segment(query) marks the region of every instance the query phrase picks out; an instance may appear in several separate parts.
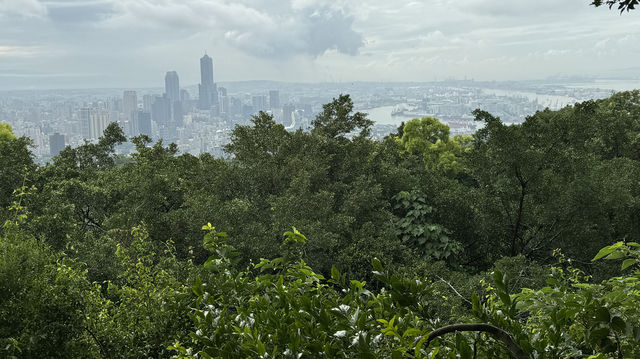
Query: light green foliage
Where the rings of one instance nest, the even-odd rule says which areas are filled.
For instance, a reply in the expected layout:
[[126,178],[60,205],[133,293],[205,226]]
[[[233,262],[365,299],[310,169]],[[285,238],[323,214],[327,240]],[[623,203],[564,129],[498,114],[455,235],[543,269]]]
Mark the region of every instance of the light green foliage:
[[418,153],[422,155],[427,168],[434,170],[438,170],[451,175],[455,175],[466,169],[464,154],[469,151],[472,138],[459,135],[450,138],[450,134],[449,127],[433,117],[424,117],[421,119],[414,119],[404,124],[402,137],[399,139],[407,152],[414,153]]
[[15,139],[15,136],[12,131],[12,127],[8,124],[6,123],[0,122],[0,142],[7,141]]
[[[385,286],[375,293],[366,290],[364,282],[349,280],[334,267],[329,278],[316,274],[300,259],[277,258],[263,261],[242,272],[230,265],[209,275],[208,280],[197,280],[192,289],[199,298],[200,305],[193,315],[195,331],[192,335],[194,346],[188,347],[178,343],[172,346],[177,358],[307,357],[367,357],[430,358],[439,355],[444,358],[508,357],[504,339],[471,332],[445,335],[427,340],[436,329],[445,325],[433,317],[429,303],[440,294],[433,284],[398,277],[388,272],[376,258],[372,262],[374,277]],[[524,289],[515,295],[510,293],[512,273],[493,272],[493,286],[487,285],[487,296],[473,298],[472,316],[460,319],[490,323],[504,332],[522,354],[516,358],[563,358],[588,355],[594,358],[636,357],[640,334],[638,303],[638,269],[630,275],[608,279],[600,284],[589,284],[580,270],[569,267],[561,255],[560,262],[547,277],[547,286],[538,290]],[[638,264],[640,256],[636,243],[618,243],[602,250],[596,257],[612,259],[632,256],[634,266]],[[303,244],[305,239],[295,231],[287,233],[286,242]],[[215,237],[226,238],[208,225],[209,234]],[[209,248],[218,251],[216,245]]]
[[[231,358],[264,357],[295,358],[303,357],[332,358],[375,358],[383,356],[409,354],[414,342],[425,331],[416,328],[428,327],[428,323],[420,319],[411,311],[397,311],[398,308],[411,307],[418,311],[425,309],[420,306],[421,299],[430,294],[430,286],[419,281],[405,280],[386,274],[379,261],[374,260],[375,276],[389,286],[386,294],[376,295],[365,288],[365,282],[349,280],[333,266],[329,280],[316,273],[300,259],[290,254],[271,260],[264,259],[246,271],[239,271],[231,266],[216,269],[205,281],[197,280],[192,290],[199,296],[200,307],[193,314],[195,332],[191,334],[196,347],[188,348],[177,342],[173,347],[179,358]],[[208,247],[222,263],[229,263],[220,255],[228,252],[223,241],[212,241],[213,238],[226,238],[210,226],[206,226]],[[285,233],[284,246],[304,245],[306,238],[295,229]]]

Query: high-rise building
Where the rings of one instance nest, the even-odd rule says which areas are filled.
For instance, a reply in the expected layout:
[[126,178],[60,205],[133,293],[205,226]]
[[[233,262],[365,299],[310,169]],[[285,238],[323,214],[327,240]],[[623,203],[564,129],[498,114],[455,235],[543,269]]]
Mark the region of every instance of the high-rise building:
[[134,136],[138,136],[139,135],[144,134],[151,137],[152,136],[151,113],[142,111],[137,111],[134,116],[133,127],[132,131]]
[[132,120],[135,112],[137,112],[137,95],[135,91],[124,91],[123,96],[123,108],[124,120],[130,123]]
[[201,84],[211,86],[214,84],[213,73],[213,65],[212,58],[206,54],[200,59],[201,79]]
[[143,111],[146,112],[151,113],[151,107],[153,103],[154,99],[155,98],[151,95],[144,95],[143,98]]
[[252,99],[252,104],[254,112],[265,111],[266,109],[266,96],[264,95],[259,95],[257,96],[253,96]]
[[173,121],[175,125],[180,127],[183,126],[183,119],[184,113],[182,105],[183,104],[179,101],[174,101],[172,105],[172,115]]
[[152,105],[151,112],[151,119],[159,125],[165,125],[171,122],[172,114],[171,107],[171,103],[165,93],[165,96],[157,96],[154,101]]
[[178,75],[176,71],[168,71],[165,76],[165,92],[168,98],[170,99],[171,103],[178,101],[180,101],[180,92],[179,79]]
[[87,139],[97,139],[102,136],[105,129],[111,121],[110,115],[109,111],[103,108],[94,107],[92,108],[84,108],[80,109],[80,119],[83,123],[83,136]]
[[65,147],[66,146],[65,141],[65,136],[56,132],[56,133],[53,134],[49,136],[50,152],[50,156],[55,156],[59,154]]
[[89,120],[91,108],[85,107],[79,109],[78,114],[80,125],[82,137],[85,139],[89,139],[90,138],[89,129]]
[[213,80],[213,63],[211,58],[206,53],[200,60],[201,78],[201,82],[199,86],[199,108],[205,110],[211,109],[212,106],[217,105],[218,101],[218,95],[216,86]]
[[279,91],[277,90],[270,90],[269,93],[269,101],[270,109],[275,109],[280,108],[280,100]]

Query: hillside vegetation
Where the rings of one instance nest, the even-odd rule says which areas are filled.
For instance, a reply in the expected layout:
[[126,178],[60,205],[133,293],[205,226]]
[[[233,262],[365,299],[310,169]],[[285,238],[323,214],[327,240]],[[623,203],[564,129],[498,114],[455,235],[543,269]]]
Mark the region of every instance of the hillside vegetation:
[[264,112],[254,117],[251,126],[237,126],[226,149],[231,159],[179,154],[176,146],[142,136],[130,139],[137,151],[131,158],[115,155],[116,146],[128,140],[116,124],[109,125],[99,142],[65,149],[47,165],[37,166],[29,150],[30,140],[13,136],[10,126],[0,124],[0,294],[0,356],[20,358],[254,358],[640,358],[640,128],[640,91],[617,93],[609,99],[581,102],[558,111],[538,111],[520,125],[506,125],[489,113],[477,109],[473,115],[484,125],[472,137],[450,136],[449,128],[434,118],[413,119],[379,143],[368,138],[372,122],[362,113],[353,112],[352,100],[345,94],[325,105],[309,131],[289,132]]

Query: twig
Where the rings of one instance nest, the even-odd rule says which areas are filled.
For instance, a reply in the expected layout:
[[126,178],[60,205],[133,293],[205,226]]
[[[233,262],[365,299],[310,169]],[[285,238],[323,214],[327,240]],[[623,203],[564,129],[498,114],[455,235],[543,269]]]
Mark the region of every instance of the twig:
[[449,282],[445,280],[441,277],[437,275],[435,275],[437,278],[449,286],[455,293],[457,295],[463,300],[468,303],[468,304],[473,305],[471,301],[470,301],[459,293],[456,289],[456,288],[452,286]]

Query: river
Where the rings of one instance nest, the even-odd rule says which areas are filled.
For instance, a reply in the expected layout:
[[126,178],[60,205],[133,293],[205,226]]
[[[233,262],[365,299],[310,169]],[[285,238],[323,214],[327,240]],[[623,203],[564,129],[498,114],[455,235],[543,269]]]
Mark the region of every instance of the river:
[[[583,100],[568,96],[545,94],[539,94],[534,92],[503,90],[498,89],[480,88],[485,95],[492,94],[497,96],[516,97],[526,98],[530,101],[535,102],[545,107],[556,110]],[[565,88],[574,89],[599,89],[617,91],[625,91],[635,89],[640,89],[640,80],[596,80],[593,82],[570,84],[563,86],[558,86],[559,89]],[[391,125],[400,125],[401,122],[405,122],[416,117],[414,116],[391,116],[391,113],[395,106],[385,106],[362,110],[361,111],[367,113],[370,119],[374,121],[378,124]]]

